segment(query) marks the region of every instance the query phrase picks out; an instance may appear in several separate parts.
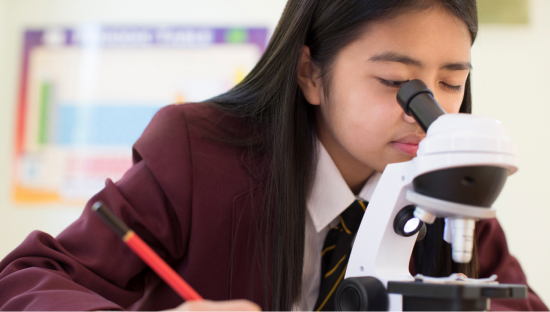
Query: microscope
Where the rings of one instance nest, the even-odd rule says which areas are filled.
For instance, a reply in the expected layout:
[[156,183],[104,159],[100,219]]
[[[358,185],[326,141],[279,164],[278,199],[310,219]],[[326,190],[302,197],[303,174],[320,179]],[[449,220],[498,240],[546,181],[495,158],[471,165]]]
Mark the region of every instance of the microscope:
[[475,221],[495,217],[495,210],[492,206],[501,191],[508,176],[516,172],[518,168],[514,143],[501,123],[495,119],[467,114],[447,114],[436,101],[430,89],[421,80],[412,80],[400,87],[396,99],[406,113],[414,118],[427,135],[419,145],[417,156],[410,161],[387,165],[380,179],[363,218],[354,242],[345,277],[335,292],[335,308],[342,311],[391,311],[448,310],[479,311],[488,310],[490,298],[527,298],[526,285],[497,284],[496,276],[486,279],[455,278],[456,273],[447,278],[413,277],[409,272],[409,259],[420,231],[426,229],[425,223],[431,224],[438,218],[445,218],[444,240],[452,245],[452,260],[458,263],[469,263],[472,257]]

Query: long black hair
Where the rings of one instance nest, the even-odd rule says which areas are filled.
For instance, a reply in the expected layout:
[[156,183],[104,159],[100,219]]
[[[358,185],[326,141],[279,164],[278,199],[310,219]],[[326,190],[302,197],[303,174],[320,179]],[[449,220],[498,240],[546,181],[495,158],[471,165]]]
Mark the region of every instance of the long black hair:
[[[316,160],[315,112],[304,97],[297,83],[297,68],[303,45],[307,45],[310,49],[312,62],[320,68],[324,86],[330,87],[330,68],[338,52],[358,37],[367,23],[387,18],[412,10],[423,10],[438,4],[466,23],[473,43],[477,33],[477,13],[475,0],[289,0],[267,48],[258,63],[242,82],[226,93],[211,99],[211,103],[229,114],[246,121],[249,127],[249,136],[239,141],[254,154],[269,158],[268,177],[265,188],[266,200],[262,206],[263,237],[258,240],[266,289],[266,298],[271,298],[264,308],[274,310],[289,310],[300,296],[304,250],[306,202],[312,185]],[[429,235],[415,248],[414,255],[417,272],[429,275],[443,275],[452,270],[475,276],[475,258],[472,264],[458,266],[450,260],[450,250],[439,234],[442,230],[441,221],[428,228]],[[459,111],[469,113],[471,109],[470,78],[467,79],[463,103]]]

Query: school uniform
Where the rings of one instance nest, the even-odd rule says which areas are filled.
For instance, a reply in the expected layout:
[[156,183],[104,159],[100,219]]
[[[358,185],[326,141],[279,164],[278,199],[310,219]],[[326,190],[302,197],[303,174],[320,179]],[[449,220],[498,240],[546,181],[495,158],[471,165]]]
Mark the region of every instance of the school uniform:
[[313,309],[318,297],[321,281],[321,255],[325,239],[329,231],[340,223],[339,215],[357,199],[369,202],[382,174],[374,172],[356,197],[346,183],[337,167],[322,144],[318,141],[318,159],[311,193],[307,203],[305,234],[304,261],[302,279],[302,296],[300,302],[294,306],[295,310],[307,311]]
[[[134,165],[117,183],[107,179],[105,188],[89,201],[81,217],[55,239],[42,232],[32,232],[23,243],[0,262],[0,307],[5,310],[96,310],[119,309],[159,310],[172,308],[182,303],[182,299],[152,272],[90,209],[94,202],[101,200],[148,244],[205,298],[215,300],[246,298],[265,306],[263,278],[254,239],[265,235],[256,231],[261,205],[255,205],[263,196],[267,172],[252,169],[263,167],[265,158],[252,157],[242,148],[226,144],[214,138],[223,131],[230,130],[237,134],[244,129],[240,121],[224,116],[216,109],[204,103],[168,106],[158,112],[133,148]],[[343,198],[333,212],[329,206],[316,204],[316,189],[342,187],[342,181],[334,181],[336,175],[325,175],[325,185],[319,187],[317,175],[307,209],[304,295],[295,308],[311,308],[320,271],[313,267],[318,263],[314,255],[319,249],[319,243],[327,227],[332,227],[342,205],[347,201],[351,191],[335,192],[334,196]],[[526,279],[517,261],[508,252],[504,235],[496,219],[478,222],[476,230],[480,254],[481,277],[498,273],[500,282],[526,284]],[[517,310],[546,309],[541,300],[531,291],[527,300],[501,301],[493,300],[491,308],[498,310],[511,309]],[[318,166],[318,172],[334,170],[320,150],[328,166]],[[359,196],[368,197],[371,187],[368,182]]]

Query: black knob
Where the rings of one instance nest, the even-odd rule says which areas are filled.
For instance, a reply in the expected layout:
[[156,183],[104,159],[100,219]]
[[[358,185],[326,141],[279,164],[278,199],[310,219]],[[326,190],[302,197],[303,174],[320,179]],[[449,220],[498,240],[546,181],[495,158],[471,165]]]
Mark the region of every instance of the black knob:
[[407,82],[400,88],[397,94],[397,100],[407,115],[413,116],[422,129],[426,131],[433,121],[434,121],[441,115],[445,114],[445,112],[434,98],[433,93],[421,80],[416,79]]
[[397,214],[394,220],[394,229],[395,233],[401,236],[405,237],[409,237],[414,235],[421,230],[424,223],[414,216],[414,212],[417,206],[412,205],[408,205],[400,210]]
[[335,309],[338,311],[387,311],[388,307],[388,295],[385,286],[381,281],[374,277],[368,276],[356,277],[348,278],[341,282],[338,287],[335,294]]

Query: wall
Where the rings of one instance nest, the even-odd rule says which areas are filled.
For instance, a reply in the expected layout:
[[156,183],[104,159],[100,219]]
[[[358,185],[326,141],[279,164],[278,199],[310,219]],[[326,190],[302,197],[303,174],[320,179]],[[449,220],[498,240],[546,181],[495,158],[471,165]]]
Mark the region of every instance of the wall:
[[[550,20],[546,18],[550,13],[550,3],[546,0],[531,0],[531,24],[524,26],[481,26],[478,39],[472,50],[474,113],[498,118],[503,122],[517,143],[521,164],[520,171],[510,178],[501,196],[495,204],[498,208],[498,216],[507,235],[510,251],[518,257],[533,288],[550,304],[550,271],[547,265],[550,261],[550,246],[546,238],[547,223],[550,218],[550,209],[546,195],[548,184],[546,177],[550,175],[550,167],[543,165],[550,155],[549,124],[547,120],[550,113],[550,106],[546,97],[548,80],[547,76],[550,71]],[[34,229],[39,229],[55,235],[80,215],[80,208],[68,207],[14,207],[10,197],[10,180],[12,161],[16,94],[20,62],[21,32],[28,27],[40,27],[54,25],[72,25],[88,22],[96,22],[108,24],[194,24],[229,26],[238,25],[248,26],[252,25],[275,27],[286,0],[236,0],[232,1],[222,0],[150,0],[144,1],[124,0],[0,0],[0,173],[0,259],[14,248]]]
[[550,167],[545,165],[550,156],[550,124],[547,119],[550,114],[548,91],[550,67],[550,21],[547,17],[550,12],[550,2],[543,0],[531,1],[531,21],[529,25],[519,26],[481,25],[478,38],[472,50],[472,60],[474,69],[472,73],[474,113],[494,117],[502,121],[517,144],[520,163],[519,171],[508,179],[502,194],[495,204],[498,210],[497,215],[507,236],[509,249],[519,260],[526,273],[531,286],[543,297],[546,304],[550,304],[550,270],[547,265],[550,261],[550,245],[546,240],[550,215],[548,195]]
[[21,45],[21,37],[22,31],[26,25],[33,24],[26,19],[28,11],[24,8],[28,6],[37,8],[34,4],[8,0],[0,0],[0,174],[0,259],[22,242],[25,237],[33,230],[38,229],[55,235],[72,222],[81,214],[80,209],[65,207],[15,207],[11,199],[11,180],[13,161],[14,144],[13,139],[15,130],[16,100],[18,85],[20,61],[19,54]]

